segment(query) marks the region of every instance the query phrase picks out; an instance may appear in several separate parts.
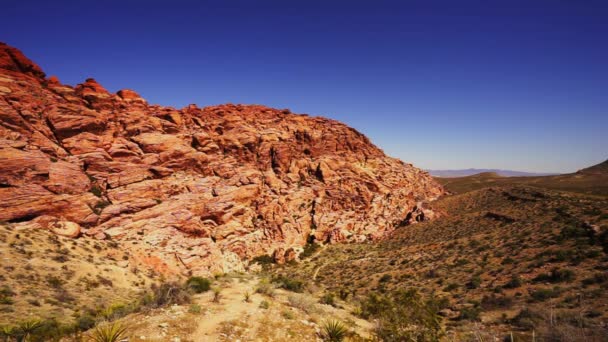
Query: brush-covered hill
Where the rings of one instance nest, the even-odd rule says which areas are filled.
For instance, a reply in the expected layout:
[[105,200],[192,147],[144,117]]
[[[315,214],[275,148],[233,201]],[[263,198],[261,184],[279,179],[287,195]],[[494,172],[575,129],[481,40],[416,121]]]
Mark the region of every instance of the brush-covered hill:
[[15,48],[0,43],[0,219],[16,229],[41,229],[72,238],[83,237],[117,242],[128,252],[130,263],[168,274],[192,273],[207,274],[244,270],[249,259],[270,254],[279,262],[295,259],[304,244],[311,239],[323,242],[378,240],[390,233],[405,219],[414,219],[423,211],[422,203],[437,198],[444,190],[426,172],[387,156],[360,133],[337,121],[256,105],[223,105],[200,108],[195,105],[180,109],[150,104],[131,89],[111,93],[92,78],[74,87],[60,83],[55,77],[47,78],[42,70]]
[[608,161],[580,170],[574,173],[566,174],[544,176],[522,177],[506,177],[488,172],[464,177],[456,177],[446,178],[436,177],[436,179],[450,191],[456,193],[464,193],[469,191],[491,186],[502,186],[525,185],[549,189],[594,195],[605,197],[608,196]]
[[[608,337],[608,201],[604,198],[518,185],[505,187],[488,187],[442,198],[433,204],[435,209],[444,213],[439,219],[399,228],[386,241],[373,243],[327,246],[305,263],[271,269],[278,276],[311,282],[350,303],[359,303],[359,315],[377,320],[376,330],[387,341],[396,336],[432,341],[425,333],[439,320],[443,328],[443,339],[450,341],[510,340],[512,333],[514,341],[531,341],[534,335],[537,341],[605,341]],[[423,317],[402,308],[420,302],[428,303],[419,311],[429,313]],[[414,302],[405,294],[416,290],[420,297]]]

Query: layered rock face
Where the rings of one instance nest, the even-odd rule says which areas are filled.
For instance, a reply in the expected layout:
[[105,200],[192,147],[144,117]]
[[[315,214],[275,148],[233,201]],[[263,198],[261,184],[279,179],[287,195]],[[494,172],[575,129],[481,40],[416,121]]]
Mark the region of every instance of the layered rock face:
[[279,260],[292,259],[310,238],[323,242],[361,241],[382,238],[399,226],[425,217],[421,203],[435,199],[444,191],[426,172],[385,155],[363,135],[337,121],[254,105],[224,105],[201,108],[193,105],[180,109],[149,104],[132,90],[124,90],[112,95],[92,78],[74,87],[61,84],[55,77],[47,79],[42,70],[15,49],[0,43],[0,220],[47,229],[63,236],[118,240],[129,251],[134,262],[165,272],[215,273],[242,269],[252,257],[272,254]]

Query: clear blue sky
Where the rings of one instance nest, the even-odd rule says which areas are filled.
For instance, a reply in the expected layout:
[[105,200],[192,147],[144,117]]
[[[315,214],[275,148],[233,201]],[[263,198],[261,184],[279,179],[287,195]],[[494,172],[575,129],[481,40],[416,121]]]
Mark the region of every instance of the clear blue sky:
[[171,1],[35,1],[21,0],[2,3],[0,39],[21,49],[50,75],[57,75],[62,82],[74,85],[92,76],[112,92],[126,87],[137,91],[150,102],[178,107],[193,103],[203,106],[224,103],[256,103],[339,119],[367,135],[387,153],[424,168],[449,169],[473,167],[568,172],[608,159],[608,1],[546,0],[470,1],[466,0],[374,1],[289,0]]

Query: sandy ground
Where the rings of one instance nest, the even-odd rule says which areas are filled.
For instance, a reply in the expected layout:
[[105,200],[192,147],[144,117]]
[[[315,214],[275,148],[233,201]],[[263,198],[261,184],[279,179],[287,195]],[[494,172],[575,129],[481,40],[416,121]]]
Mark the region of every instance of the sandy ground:
[[[318,299],[309,293],[297,294],[277,288],[273,297],[255,293],[256,287],[260,280],[257,276],[243,275],[234,277],[224,277],[214,283],[214,287],[222,289],[219,303],[213,301],[214,293],[211,291],[195,296],[191,306],[173,306],[167,309],[154,310],[146,315],[138,314],[125,319],[133,325],[130,341],[169,341],[173,342],[202,341],[307,341],[321,341],[322,324],[329,319],[337,319],[344,323],[354,335],[351,340],[355,341],[368,336],[372,326],[370,322],[357,318],[350,313],[351,307],[334,307],[318,303]],[[244,300],[249,293],[249,301]]]

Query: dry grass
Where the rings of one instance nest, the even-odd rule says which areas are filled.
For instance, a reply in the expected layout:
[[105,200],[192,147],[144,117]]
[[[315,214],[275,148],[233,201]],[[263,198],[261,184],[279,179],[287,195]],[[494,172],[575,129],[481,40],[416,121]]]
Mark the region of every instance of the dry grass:
[[71,239],[59,237],[47,231],[39,230],[17,230],[11,226],[0,223],[0,254],[2,269],[0,276],[0,288],[4,290],[0,296],[7,299],[0,304],[0,322],[6,324],[14,324],[26,318],[36,317],[40,319],[56,318],[61,322],[70,323],[75,317],[95,313],[112,305],[125,304],[138,297],[140,291],[153,283],[154,279],[144,272],[136,272],[127,265],[129,257],[116,243],[109,241],[97,241],[89,239]]
[[[275,269],[274,272],[291,278],[312,279],[316,272],[316,281],[330,292],[346,294],[349,301],[354,302],[369,293],[387,293],[402,288],[415,287],[427,296],[435,296],[447,302],[447,309],[443,313],[446,330],[461,337],[477,331],[481,334],[494,334],[502,339],[509,330],[524,336],[536,328],[538,335],[544,324],[542,319],[535,319],[527,325],[514,319],[525,308],[541,312],[551,308],[556,315],[571,318],[562,320],[560,329],[573,335],[572,328],[579,334],[608,336],[601,323],[608,319],[608,277],[601,276],[608,271],[608,257],[600,245],[594,229],[608,229],[608,200],[528,187],[509,187],[484,189],[444,198],[433,206],[448,215],[434,221],[400,228],[386,241],[376,244],[331,245],[326,248],[317,256],[307,263]],[[583,331],[575,329],[583,325]]]

